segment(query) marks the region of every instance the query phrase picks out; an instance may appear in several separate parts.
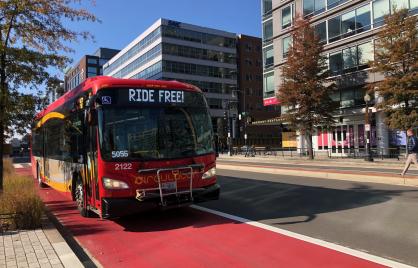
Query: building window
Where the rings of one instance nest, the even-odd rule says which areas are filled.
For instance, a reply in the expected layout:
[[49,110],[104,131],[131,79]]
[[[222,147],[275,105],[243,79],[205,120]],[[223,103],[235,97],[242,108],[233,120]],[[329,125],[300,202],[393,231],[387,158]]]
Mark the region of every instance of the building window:
[[303,0],[303,15],[305,16],[310,15],[314,13],[314,1],[312,0]]
[[292,25],[293,17],[293,4],[291,4],[281,10],[282,25],[282,29],[284,29],[289,27]]
[[274,53],[273,46],[270,46],[264,49],[264,67],[266,68],[272,66],[274,63]]
[[366,5],[357,9],[356,10],[356,32],[359,33],[370,29],[371,27],[371,22],[370,5]]
[[245,64],[251,66],[252,66],[252,60],[247,58],[246,60],[245,58]]
[[304,16],[315,15],[319,14],[325,11],[325,0],[303,0],[303,12]]
[[330,9],[339,5],[347,1],[348,0],[328,0],[327,3],[327,9]]
[[98,59],[96,58],[88,58],[87,60],[88,64],[97,64],[98,63]]
[[332,42],[340,39],[341,31],[341,17],[339,16],[336,17],[328,20],[328,34],[329,42]]
[[290,36],[288,36],[282,39],[282,54],[283,58],[287,58],[288,53],[291,45],[292,39],[292,37]]
[[[411,10],[414,9],[418,9],[418,1],[414,0],[410,0],[410,6],[411,4],[410,8]],[[413,12],[414,14],[417,12]]]
[[374,58],[373,42],[368,42],[358,46],[357,52],[358,54],[358,65],[368,65],[368,62],[373,60]]
[[263,84],[264,88],[264,92],[266,93],[270,93],[274,92],[274,72],[270,72],[272,73],[266,74],[264,76],[264,82]]
[[253,78],[251,74],[247,74],[246,77],[246,81],[252,81],[253,79]]
[[351,11],[342,15],[341,18],[341,34],[344,36],[342,37],[347,37],[352,35],[355,34],[356,21],[355,20],[355,10],[354,10],[352,11]]
[[329,60],[328,58],[329,65],[329,69],[332,74],[335,75],[341,74],[344,69],[344,72],[349,72],[354,70],[358,70],[367,68],[369,61],[373,60],[374,54],[373,44],[370,40],[370,42],[364,43],[357,46],[350,47],[334,53],[329,54]]
[[306,16],[310,16],[319,14],[323,12],[327,9],[330,9],[339,5],[345,2],[347,2],[347,0],[326,0],[328,1],[322,0],[303,0],[303,15]]
[[357,47],[349,47],[351,48],[344,49],[343,52],[343,61],[344,69],[351,69],[357,66],[358,65],[357,60]]
[[314,13],[317,14],[321,13],[325,11],[325,0],[314,0],[314,6],[315,4],[314,8],[314,10],[315,8]]
[[273,34],[273,27],[272,20],[269,20],[263,24],[263,41],[268,41],[272,38]]
[[97,71],[97,68],[95,67],[88,67],[88,73],[95,73],[96,75]]
[[338,40],[370,29],[371,25],[370,16],[370,9],[369,5],[367,5],[346,13],[340,16],[335,17],[328,20],[328,36],[329,42],[333,42]]
[[383,25],[384,16],[389,14],[390,13],[389,4],[389,0],[377,0],[373,2],[373,23],[375,27],[377,27]]
[[272,10],[272,0],[263,0],[263,14],[266,14],[271,12]]
[[109,59],[99,59],[99,65],[102,66],[109,61],[107,60]]
[[329,69],[331,73],[335,75],[341,73],[343,64],[342,54],[340,50],[339,52],[329,54]]
[[321,43],[326,43],[327,39],[326,32],[326,22],[324,21],[314,26],[315,32],[316,34],[319,38]]
[[[396,7],[397,10],[404,9],[409,9],[409,1],[407,0],[391,0],[391,9],[392,13],[394,11],[394,7]],[[417,0],[409,0],[412,2],[410,3],[417,2]]]

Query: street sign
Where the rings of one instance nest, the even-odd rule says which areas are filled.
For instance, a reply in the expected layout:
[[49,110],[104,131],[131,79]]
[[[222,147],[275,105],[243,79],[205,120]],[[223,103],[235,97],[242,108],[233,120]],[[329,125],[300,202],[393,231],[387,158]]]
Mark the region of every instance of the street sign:
[[365,131],[370,131],[371,129],[370,124],[365,124]]

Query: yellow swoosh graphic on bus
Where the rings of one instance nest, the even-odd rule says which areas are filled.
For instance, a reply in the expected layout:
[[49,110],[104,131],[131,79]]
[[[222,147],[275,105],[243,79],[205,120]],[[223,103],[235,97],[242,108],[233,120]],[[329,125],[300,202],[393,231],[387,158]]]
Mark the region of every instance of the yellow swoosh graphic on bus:
[[49,113],[43,117],[42,118],[38,123],[36,126],[36,128],[38,128],[42,126],[44,124],[49,120],[54,118],[63,119],[66,117],[62,114],[57,112],[52,112],[50,113]]

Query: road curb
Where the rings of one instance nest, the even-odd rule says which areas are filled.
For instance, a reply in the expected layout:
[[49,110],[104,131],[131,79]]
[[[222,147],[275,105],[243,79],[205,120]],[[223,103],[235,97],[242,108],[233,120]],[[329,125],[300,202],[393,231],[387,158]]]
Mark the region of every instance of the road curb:
[[402,170],[404,167],[405,161],[401,161],[394,163],[388,163],[375,161],[373,162],[367,162],[367,165],[362,165],[364,162],[364,160],[360,161],[344,161],[339,160],[335,161],[325,160],[304,160],[306,161],[298,160],[293,160],[283,159],[271,157],[256,157],[252,158],[240,156],[225,157],[223,156],[218,158],[218,162],[234,162],[238,161],[248,163],[278,164],[303,165],[312,165],[320,167],[334,165],[337,167],[355,167],[361,164],[362,168],[373,169],[379,168],[380,169],[397,169]]
[[49,219],[49,216],[48,219],[45,218],[42,223],[42,228],[45,235],[58,256],[64,267],[73,268],[84,267],[76,255],[66,242],[65,240],[58,231],[54,225]]
[[375,183],[395,185],[403,186],[407,186],[418,187],[418,180],[409,176],[404,178],[400,177],[386,176],[376,174],[370,175],[358,173],[341,172],[323,171],[312,169],[299,169],[287,168],[287,169],[276,167],[243,165],[221,164],[217,163],[217,168],[220,169],[240,171],[244,171],[260,173],[295,176],[301,176],[315,178],[328,179],[349,181],[356,182],[362,182]]
[[49,221],[46,221],[44,229],[44,223],[43,226],[44,231],[58,255],[65,268],[81,267],[96,268],[102,268],[103,266],[96,260],[92,256],[87,250],[83,248],[73,236],[61,223],[49,209],[45,206],[45,213]]

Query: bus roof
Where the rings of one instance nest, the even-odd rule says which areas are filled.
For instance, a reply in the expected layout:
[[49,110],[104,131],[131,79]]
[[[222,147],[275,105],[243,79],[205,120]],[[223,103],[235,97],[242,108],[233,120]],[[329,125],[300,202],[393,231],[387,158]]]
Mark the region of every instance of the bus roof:
[[41,118],[45,115],[55,110],[63,104],[79,95],[81,93],[91,89],[93,94],[96,94],[100,89],[105,88],[119,88],[123,87],[150,88],[162,88],[170,90],[171,89],[176,90],[180,89],[188,91],[198,92],[202,92],[198,87],[188,84],[176,81],[151,80],[129,79],[123,79],[115,78],[107,76],[95,76],[97,77],[88,78],[75,88],[67,92],[62,96],[52,103],[46,108],[40,112],[35,116],[35,121]]

